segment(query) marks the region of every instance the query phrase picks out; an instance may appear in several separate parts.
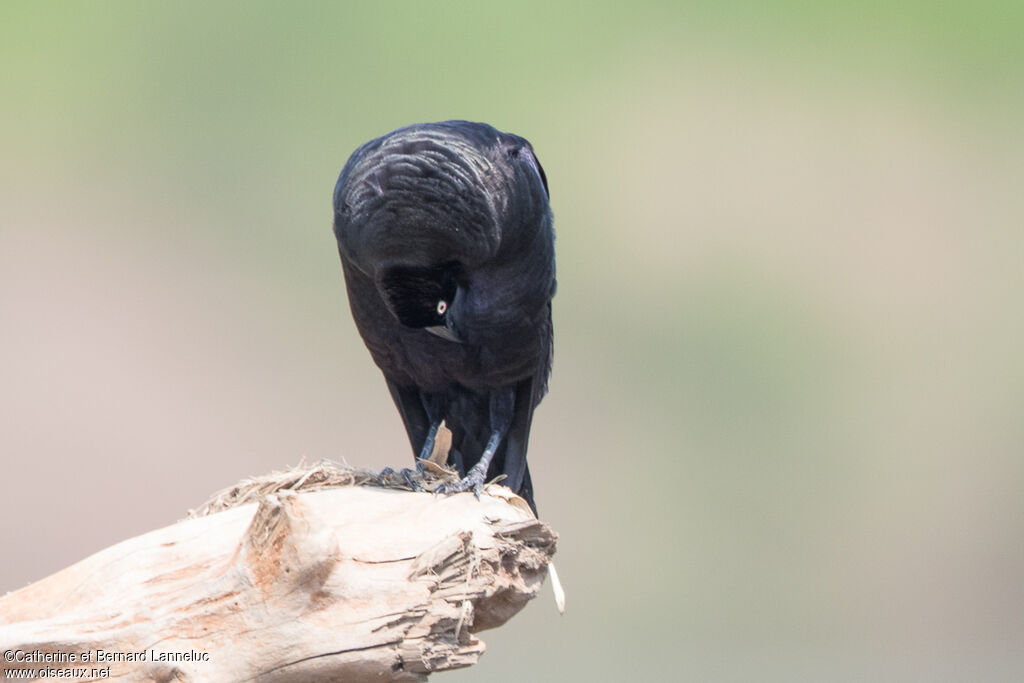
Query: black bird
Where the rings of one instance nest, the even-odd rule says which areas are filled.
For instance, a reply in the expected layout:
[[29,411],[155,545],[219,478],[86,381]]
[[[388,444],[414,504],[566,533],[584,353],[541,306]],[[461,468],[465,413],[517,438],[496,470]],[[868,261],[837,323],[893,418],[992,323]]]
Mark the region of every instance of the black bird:
[[364,144],[351,155],[341,172],[334,191],[334,224],[351,310],[359,332],[380,369],[403,420],[415,455],[429,457],[441,421],[453,432],[450,460],[464,479],[443,489],[446,494],[473,489],[478,495],[484,482],[498,475],[536,511],[526,453],[533,411],[546,393],[553,352],[551,301],[556,289],[553,223],[545,174],[528,141],[479,122],[449,121],[407,126]]

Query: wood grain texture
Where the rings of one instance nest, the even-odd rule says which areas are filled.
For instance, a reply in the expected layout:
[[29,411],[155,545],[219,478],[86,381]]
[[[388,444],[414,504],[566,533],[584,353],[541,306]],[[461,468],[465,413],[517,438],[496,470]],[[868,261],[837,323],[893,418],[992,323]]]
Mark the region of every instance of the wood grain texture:
[[[539,592],[555,549],[557,534],[533,517],[523,502],[501,487],[491,486],[479,501],[469,493],[447,497],[372,487],[352,486],[301,493],[278,491],[250,504],[179,523],[119,543],[38,582],[0,598],[0,653],[11,651],[56,657],[101,651],[128,661],[48,664],[53,668],[109,666],[110,678],[131,681],[423,681],[428,673],[473,665],[486,647],[474,634],[503,624]],[[45,664],[0,662],[0,668],[37,668]]]

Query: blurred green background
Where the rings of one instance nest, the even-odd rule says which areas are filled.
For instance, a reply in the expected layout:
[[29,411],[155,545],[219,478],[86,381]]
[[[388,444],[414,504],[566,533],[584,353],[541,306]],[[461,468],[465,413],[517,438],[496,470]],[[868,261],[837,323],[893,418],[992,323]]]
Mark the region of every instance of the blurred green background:
[[555,369],[550,392],[535,419],[530,456],[541,514],[562,534],[557,562],[568,593],[568,613],[559,618],[548,590],[505,628],[483,634],[489,650],[478,666],[442,677],[452,681],[1024,681],[1024,310],[1024,40],[1024,5],[1018,2],[328,3],[7,2],[0,5],[0,526],[0,591],[15,589],[116,541],[174,521],[213,491],[248,475],[327,456],[374,468],[412,461],[397,413],[350,319],[331,227],[331,194],[338,171],[356,145],[406,123],[454,118],[481,120],[531,139],[548,174],[558,233]]

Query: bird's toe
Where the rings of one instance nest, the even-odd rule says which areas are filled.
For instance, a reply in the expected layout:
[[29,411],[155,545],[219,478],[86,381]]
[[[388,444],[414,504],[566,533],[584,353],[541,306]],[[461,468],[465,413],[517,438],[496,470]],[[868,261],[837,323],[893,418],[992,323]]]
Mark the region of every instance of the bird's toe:
[[470,470],[467,476],[458,481],[441,485],[434,490],[435,494],[449,495],[472,490],[478,500],[483,490],[485,474],[482,469],[475,467]]
[[376,478],[377,484],[382,485],[387,485],[389,478],[395,474],[395,471],[390,467],[386,467],[379,472]]
[[425,490],[420,480],[423,473],[423,468],[421,464],[417,463],[416,469],[408,468],[403,468],[396,473],[394,469],[390,467],[385,467],[377,476],[377,484],[384,486],[393,485],[393,477],[397,474],[406,485],[412,490],[418,492],[422,492]]

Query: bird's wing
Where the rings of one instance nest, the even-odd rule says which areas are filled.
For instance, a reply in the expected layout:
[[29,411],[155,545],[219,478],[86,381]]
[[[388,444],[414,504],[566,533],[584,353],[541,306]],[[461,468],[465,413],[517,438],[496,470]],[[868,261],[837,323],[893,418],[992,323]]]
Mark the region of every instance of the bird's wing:
[[546,319],[539,333],[543,335],[544,349],[541,362],[533,376],[520,381],[516,386],[516,393],[513,419],[503,445],[503,452],[499,451],[501,473],[505,474],[507,478],[503,483],[524,498],[536,512],[531,481],[527,464],[527,456],[528,442],[534,410],[546,393],[553,360],[553,328],[551,314],[551,305],[549,301]]
[[548,382],[550,377],[553,361],[553,335],[552,306],[550,300],[547,305],[546,319],[540,332],[544,349],[541,362],[534,377],[534,385],[533,406],[538,405],[548,391]]
[[387,386],[403,421],[409,439],[415,454],[419,454],[426,439],[430,424],[419,390],[415,387],[401,386],[391,379],[386,378]]
[[503,444],[504,451],[500,468],[507,478],[502,483],[518,493],[521,489],[527,472],[527,452],[529,436],[535,404],[534,397],[537,391],[535,386],[536,376],[519,381],[516,387],[514,411],[511,424]]

